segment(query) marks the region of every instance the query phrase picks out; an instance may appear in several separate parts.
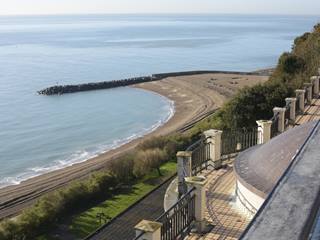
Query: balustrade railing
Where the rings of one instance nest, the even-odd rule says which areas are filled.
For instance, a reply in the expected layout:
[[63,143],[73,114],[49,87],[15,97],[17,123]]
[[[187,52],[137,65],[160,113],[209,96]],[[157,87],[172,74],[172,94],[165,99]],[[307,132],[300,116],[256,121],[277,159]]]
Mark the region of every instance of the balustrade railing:
[[181,197],[179,201],[169,209],[155,221],[163,224],[161,228],[161,240],[183,239],[191,232],[192,223],[195,219],[195,196],[193,192],[195,188],[191,188],[183,197]]
[[304,96],[305,106],[308,102],[308,88],[306,87],[304,89],[305,91]]
[[207,169],[208,165],[208,161],[210,160],[210,144],[208,144],[206,143],[206,139],[200,139],[189,147],[188,149],[187,147],[187,151],[192,151],[192,158],[191,164],[193,176],[200,172],[204,169]]
[[221,151],[222,155],[226,155],[239,152],[251,147],[257,144],[258,140],[258,129],[259,128],[255,127],[254,128],[246,129],[242,129],[226,131],[223,131],[221,138]]
[[[185,194],[171,207],[164,213],[155,220],[155,222],[163,223],[160,230],[161,234],[161,240],[170,240],[183,239],[190,233],[192,228],[192,224],[195,220],[195,196],[194,192],[195,188],[193,187]],[[143,240],[146,233],[142,232],[132,240]]]
[[271,138],[272,138],[278,135],[278,131],[279,119],[279,114],[277,114],[270,120],[272,121],[271,128]]
[[145,234],[145,232],[141,232],[140,234],[136,236],[133,240],[144,240],[144,238],[143,238]]
[[301,97],[297,96],[296,101],[296,108],[295,106],[296,113],[300,112],[300,98]]
[[290,105],[292,104],[288,103],[287,103],[285,107],[285,127],[288,127],[290,122]]

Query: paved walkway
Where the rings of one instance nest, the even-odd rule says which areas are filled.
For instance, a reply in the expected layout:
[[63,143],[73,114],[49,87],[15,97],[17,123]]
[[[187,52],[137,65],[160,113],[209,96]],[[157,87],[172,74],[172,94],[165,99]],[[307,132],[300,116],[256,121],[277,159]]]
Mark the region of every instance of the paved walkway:
[[296,120],[296,124],[299,125],[300,125],[307,122],[318,120],[320,119],[320,99],[313,99],[311,103],[311,105],[306,106],[305,111],[303,115],[299,115]]
[[166,190],[168,186],[172,180],[172,178],[167,181],[160,187],[148,195],[142,200],[130,208],[126,210],[123,214],[117,217],[112,221],[103,227],[100,231],[88,238],[88,240],[132,240],[135,236],[134,226],[144,219],[149,220],[153,220],[160,216],[164,212],[163,205],[163,201]]
[[241,213],[235,206],[234,200],[235,184],[235,178],[233,172],[233,168],[231,164],[228,164],[225,169],[207,171],[202,174],[207,177],[208,181],[206,188],[207,193],[206,218],[209,224],[213,227],[209,233],[202,236],[193,233],[188,239],[193,240],[199,239],[216,240],[229,240],[238,239],[248,224],[250,219]]

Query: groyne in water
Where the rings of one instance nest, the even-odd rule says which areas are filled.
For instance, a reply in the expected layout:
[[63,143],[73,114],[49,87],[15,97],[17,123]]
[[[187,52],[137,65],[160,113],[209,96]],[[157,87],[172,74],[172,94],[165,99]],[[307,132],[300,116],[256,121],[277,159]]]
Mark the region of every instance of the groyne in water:
[[128,86],[135,84],[160,80],[168,77],[172,77],[192,75],[200,74],[219,73],[229,74],[250,75],[262,75],[256,72],[247,72],[225,71],[188,71],[186,72],[176,72],[164,73],[154,74],[150,76],[145,76],[133,78],[118,80],[107,81],[88,83],[69,85],[57,85],[46,88],[39,91],[38,90],[38,94],[45,95],[58,95],[86,91],[106,89]]

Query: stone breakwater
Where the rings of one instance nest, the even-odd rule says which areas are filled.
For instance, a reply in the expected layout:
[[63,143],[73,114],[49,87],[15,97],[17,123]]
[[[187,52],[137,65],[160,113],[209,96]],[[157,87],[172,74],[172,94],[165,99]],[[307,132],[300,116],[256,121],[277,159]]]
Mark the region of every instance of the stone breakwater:
[[119,80],[107,81],[80,84],[70,85],[58,85],[49,87],[38,91],[38,94],[45,95],[58,95],[77,92],[86,91],[106,89],[121,87],[132,85],[140,83],[160,80],[169,77],[173,77],[190,75],[203,74],[218,73],[248,75],[264,75],[259,73],[247,72],[223,71],[188,71],[186,72],[176,72],[166,73],[154,74],[150,76],[146,76]]
[[38,91],[38,94],[45,95],[59,95],[68,93],[72,93],[86,91],[97,90],[113,88],[127,86],[144,82],[149,82],[153,80],[152,76],[148,76],[150,77],[142,77],[126,79],[109,81],[97,82],[72,85],[58,85],[46,88],[42,90]]

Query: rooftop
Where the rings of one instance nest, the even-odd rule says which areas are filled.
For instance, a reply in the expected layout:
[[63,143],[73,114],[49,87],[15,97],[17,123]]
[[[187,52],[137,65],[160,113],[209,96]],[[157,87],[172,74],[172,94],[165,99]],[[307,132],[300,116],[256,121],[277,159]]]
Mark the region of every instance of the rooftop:
[[256,215],[242,239],[278,240],[285,239],[307,239],[311,230],[316,217],[317,211],[320,205],[320,184],[319,186],[320,178],[320,153],[318,150],[320,139],[320,122],[317,123],[311,134],[286,171],[270,194],[261,208]]
[[273,188],[278,180],[286,169],[299,149],[303,144],[312,130],[316,123],[313,121],[291,129],[274,138],[262,145],[257,145],[239,154],[235,161],[234,165],[235,173],[243,185],[263,198],[265,198]]

